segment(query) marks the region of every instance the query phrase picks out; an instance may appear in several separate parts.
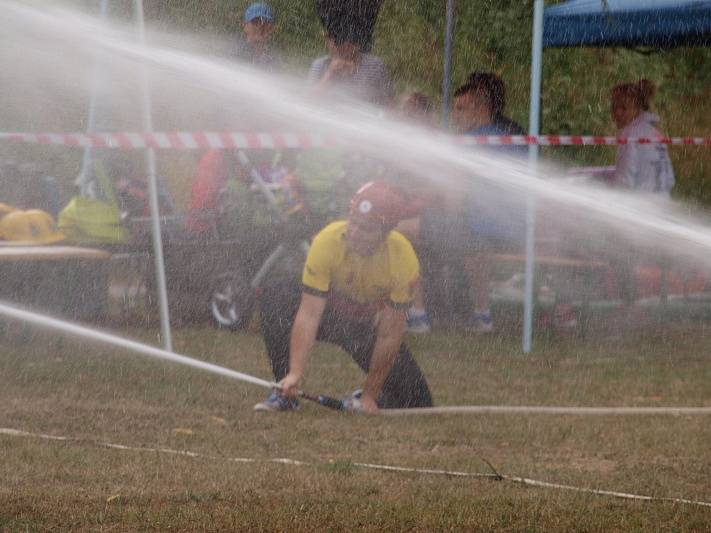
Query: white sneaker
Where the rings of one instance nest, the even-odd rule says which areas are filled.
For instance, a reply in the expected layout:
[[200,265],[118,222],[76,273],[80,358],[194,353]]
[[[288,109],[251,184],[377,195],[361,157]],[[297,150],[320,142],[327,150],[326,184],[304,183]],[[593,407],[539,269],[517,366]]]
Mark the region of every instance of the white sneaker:
[[475,313],[466,324],[465,328],[467,332],[475,334],[485,334],[493,332],[493,321],[490,313]]
[[341,400],[342,410],[352,412],[362,412],[363,410],[361,399],[362,393],[362,389],[358,389],[351,394],[352,395],[347,396]]
[[407,318],[407,331],[411,333],[420,334],[425,334],[431,332],[431,326],[427,312],[415,314],[410,314],[408,311]]
[[578,325],[577,318],[571,304],[558,304],[555,308],[554,312],[553,325],[555,329],[575,329]]
[[256,411],[269,411],[273,412],[280,411],[289,411],[298,409],[299,403],[297,399],[291,399],[280,395],[276,390],[271,392],[265,400],[256,404],[253,409]]

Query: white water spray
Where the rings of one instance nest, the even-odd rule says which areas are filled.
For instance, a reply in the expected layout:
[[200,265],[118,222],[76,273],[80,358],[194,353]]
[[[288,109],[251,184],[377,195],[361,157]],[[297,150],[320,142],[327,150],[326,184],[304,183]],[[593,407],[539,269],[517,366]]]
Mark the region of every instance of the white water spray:
[[128,339],[54,318],[41,314],[29,311],[0,302],[0,315],[51,330],[70,334],[74,336],[88,340],[95,341],[126,349],[132,352],[175,363],[267,388],[275,388],[276,384],[256,377],[182,355],[170,352]]

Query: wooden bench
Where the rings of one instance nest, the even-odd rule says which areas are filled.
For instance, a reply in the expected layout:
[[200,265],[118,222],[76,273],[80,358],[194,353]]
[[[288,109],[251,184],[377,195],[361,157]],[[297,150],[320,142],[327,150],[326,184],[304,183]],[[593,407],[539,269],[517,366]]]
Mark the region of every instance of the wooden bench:
[[[558,267],[571,269],[590,270],[603,270],[609,268],[609,263],[601,261],[595,261],[580,259],[555,256],[535,256],[535,265]],[[526,259],[526,255],[502,254],[488,254],[489,259],[495,262],[513,262],[525,264]]]
[[[609,262],[566,257],[546,255],[539,255],[534,257],[534,286],[533,291],[534,307],[540,307],[539,292],[543,280],[550,271],[569,270],[579,272],[584,276],[581,293],[581,303],[578,322],[581,335],[585,336],[587,332],[587,325],[590,315],[590,306],[594,277],[596,273],[606,272],[610,267]],[[520,254],[487,254],[487,258],[493,263],[513,263],[525,266],[527,256]],[[549,334],[552,333],[552,320],[549,329]],[[558,298],[556,293],[556,304]]]

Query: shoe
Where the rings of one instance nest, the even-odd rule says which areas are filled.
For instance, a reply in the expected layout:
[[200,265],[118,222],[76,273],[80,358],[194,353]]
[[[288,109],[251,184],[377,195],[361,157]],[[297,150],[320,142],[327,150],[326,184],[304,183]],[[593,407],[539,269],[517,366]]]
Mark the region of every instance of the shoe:
[[361,404],[362,389],[358,389],[350,395],[345,397],[341,400],[342,410],[352,412],[362,412],[362,402]]
[[289,411],[298,409],[299,404],[299,400],[285,397],[278,394],[274,389],[264,401],[257,403],[254,407],[254,411]]
[[466,324],[465,328],[469,333],[478,334],[485,334],[493,331],[493,322],[490,311],[485,313],[475,313]]
[[407,317],[407,331],[411,333],[420,334],[425,334],[431,332],[431,326],[429,318],[426,312],[417,314],[408,312]]
[[554,310],[553,325],[555,329],[573,329],[577,327],[578,323],[574,310],[570,304],[557,304]]
[[517,273],[507,280],[494,285],[492,294],[498,299],[502,299],[516,301],[523,301],[525,297],[524,287],[525,283],[525,275],[522,273]]

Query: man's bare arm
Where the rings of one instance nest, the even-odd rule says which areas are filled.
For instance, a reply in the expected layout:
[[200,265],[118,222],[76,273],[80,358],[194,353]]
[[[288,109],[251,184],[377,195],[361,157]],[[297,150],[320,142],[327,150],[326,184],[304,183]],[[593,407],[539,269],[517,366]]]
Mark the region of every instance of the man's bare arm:
[[405,311],[387,306],[380,312],[376,331],[377,335],[363,392],[362,398],[363,406],[366,411],[377,411],[377,406],[376,402],[384,383],[394,364],[401,344],[405,329]]
[[303,293],[299,308],[297,312],[291,334],[290,343],[289,372],[281,382],[283,393],[289,396],[296,396],[298,385],[303,375],[309,355],[315,341],[318,329],[326,303],[326,298]]

